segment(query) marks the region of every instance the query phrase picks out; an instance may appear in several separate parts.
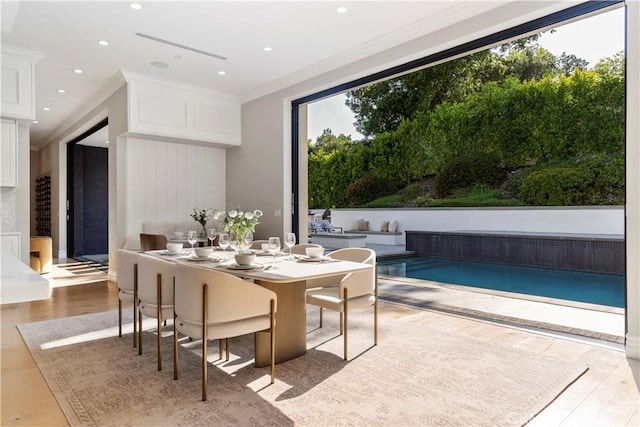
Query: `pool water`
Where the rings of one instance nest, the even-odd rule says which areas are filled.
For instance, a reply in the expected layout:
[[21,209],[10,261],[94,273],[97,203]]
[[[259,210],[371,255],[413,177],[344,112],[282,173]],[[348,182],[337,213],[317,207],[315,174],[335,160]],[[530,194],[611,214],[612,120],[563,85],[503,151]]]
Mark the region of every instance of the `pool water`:
[[435,281],[445,283],[560,299],[616,307],[624,307],[624,276],[620,275],[590,273],[487,263],[444,259],[429,257],[405,257],[378,260],[378,274]]

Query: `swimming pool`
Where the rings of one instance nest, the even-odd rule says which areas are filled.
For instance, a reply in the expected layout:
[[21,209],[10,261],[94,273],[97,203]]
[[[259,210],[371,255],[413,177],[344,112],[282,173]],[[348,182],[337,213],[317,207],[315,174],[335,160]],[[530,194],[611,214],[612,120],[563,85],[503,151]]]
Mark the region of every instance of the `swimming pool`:
[[430,257],[415,257],[409,257],[382,259],[378,261],[378,273],[385,275],[420,279],[459,285],[573,301],[617,307],[624,307],[624,276],[620,275],[589,273],[570,271],[476,262],[471,262]]

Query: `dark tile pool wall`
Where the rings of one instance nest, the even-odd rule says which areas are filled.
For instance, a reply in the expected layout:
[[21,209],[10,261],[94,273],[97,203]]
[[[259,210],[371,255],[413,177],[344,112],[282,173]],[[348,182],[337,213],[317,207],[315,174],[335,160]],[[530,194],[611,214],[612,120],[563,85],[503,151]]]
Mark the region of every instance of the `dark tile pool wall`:
[[406,231],[406,250],[415,252],[419,256],[430,256],[471,261],[480,261],[534,267],[550,268],[597,273],[624,274],[624,240],[615,238],[592,238],[557,236],[534,236],[499,234]]

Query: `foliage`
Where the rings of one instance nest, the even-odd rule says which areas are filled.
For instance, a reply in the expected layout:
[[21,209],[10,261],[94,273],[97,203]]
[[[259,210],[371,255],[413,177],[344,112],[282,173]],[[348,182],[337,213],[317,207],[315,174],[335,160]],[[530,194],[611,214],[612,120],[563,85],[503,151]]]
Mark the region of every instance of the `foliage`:
[[394,193],[398,189],[397,185],[387,179],[375,176],[365,176],[354,183],[347,189],[346,200],[350,206],[357,206],[371,201],[379,197]]
[[433,200],[426,206],[433,207],[465,207],[516,206],[524,204],[516,199],[505,199],[502,195],[499,190],[495,189],[483,184],[477,184],[469,189],[460,189],[451,197]]
[[369,208],[380,208],[397,207],[401,207],[406,206],[406,199],[402,195],[396,194],[391,195],[383,196],[363,204],[359,206]]
[[[234,210],[232,209],[227,212],[221,211],[217,211],[214,215],[214,219],[222,221],[223,223],[224,230],[235,234],[239,241],[242,241],[247,232],[255,232],[255,228],[259,223],[259,219],[263,216],[263,212],[259,210],[249,211]],[[243,246],[239,244],[239,250],[241,254],[243,250]]]
[[593,196],[592,184],[595,176],[588,170],[579,167],[563,166],[557,166],[541,170],[530,172],[524,179],[521,186],[520,193],[522,200],[531,205],[552,206],[575,205],[580,205],[587,204]]
[[449,195],[455,188],[464,188],[476,184],[485,184],[492,187],[498,186],[504,178],[505,174],[500,157],[494,153],[478,152],[469,152],[450,159],[444,166],[436,178],[435,184],[437,193],[441,196]]
[[[572,55],[554,57],[534,44],[532,38],[452,61],[352,92],[347,101],[356,114],[356,127],[371,138],[356,142],[343,135],[335,136],[327,128],[314,144],[309,143],[309,208],[343,207],[357,202],[346,198],[349,188],[364,177],[375,176],[390,182],[399,182],[406,186],[431,175],[439,176],[439,192],[446,194],[457,187],[468,187],[482,182],[499,187],[498,175],[514,170],[502,188],[506,197],[518,197],[528,175],[552,167],[585,167],[593,173],[593,190],[588,196],[571,198],[585,204],[616,204],[624,201],[624,57],[621,53],[601,60],[591,69],[585,70],[586,62]],[[435,203],[432,192],[409,196],[402,194],[388,202],[410,206],[425,206]],[[461,163],[471,155],[494,156],[495,169]],[[367,204],[376,193],[367,190],[366,197],[357,199]]]
[[211,218],[213,214],[213,210],[211,208],[205,209],[201,209],[194,207],[193,211],[190,215],[193,219],[201,225],[204,230],[208,222]]

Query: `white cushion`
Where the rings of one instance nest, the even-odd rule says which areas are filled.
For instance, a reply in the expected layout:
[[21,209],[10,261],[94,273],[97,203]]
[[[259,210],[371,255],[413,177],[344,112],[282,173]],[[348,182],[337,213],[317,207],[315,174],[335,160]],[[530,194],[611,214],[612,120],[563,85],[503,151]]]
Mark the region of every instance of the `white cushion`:
[[396,220],[391,220],[388,227],[388,232],[396,232],[398,229],[398,221]]

